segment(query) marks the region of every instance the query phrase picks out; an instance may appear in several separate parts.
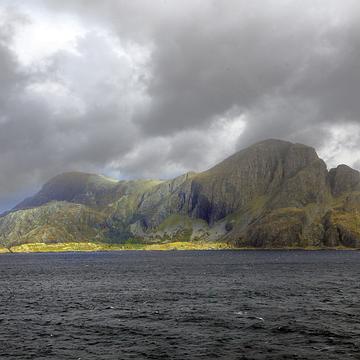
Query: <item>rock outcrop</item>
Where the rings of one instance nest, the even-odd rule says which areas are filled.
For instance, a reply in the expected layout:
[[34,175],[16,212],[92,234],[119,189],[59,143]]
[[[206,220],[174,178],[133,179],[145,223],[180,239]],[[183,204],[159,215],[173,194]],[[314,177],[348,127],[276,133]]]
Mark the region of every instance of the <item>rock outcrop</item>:
[[338,196],[344,193],[353,191],[358,190],[360,191],[360,173],[346,165],[339,165],[338,167],[330,170],[329,173],[329,177],[331,188],[333,195]]

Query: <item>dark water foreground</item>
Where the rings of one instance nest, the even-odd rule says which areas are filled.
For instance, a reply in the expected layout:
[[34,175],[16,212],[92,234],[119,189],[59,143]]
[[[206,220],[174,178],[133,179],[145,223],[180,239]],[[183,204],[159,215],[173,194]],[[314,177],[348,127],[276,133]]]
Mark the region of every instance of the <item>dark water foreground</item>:
[[360,251],[208,251],[130,252],[107,253],[15,254],[0,255],[0,359],[246,359],[360,359]]

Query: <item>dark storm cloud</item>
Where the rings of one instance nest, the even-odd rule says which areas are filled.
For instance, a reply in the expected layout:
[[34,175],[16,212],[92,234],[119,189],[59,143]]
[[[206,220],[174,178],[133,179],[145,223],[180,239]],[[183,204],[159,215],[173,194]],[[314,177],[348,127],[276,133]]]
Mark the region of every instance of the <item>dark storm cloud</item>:
[[[126,1],[116,0],[93,1],[89,0],[34,0],[26,2],[27,9],[40,10],[51,15],[75,16],[88,33],[77,40],[76,53],[60,51],[46,58],[47,64],[42,70],[24,69],[8,46],[12,39],[8,27],[0,27],[0,78],[2,85],[0,91],[0,144],[1,154],[0,196],[28,187],[60,171],[71,169],[105,171],[124,177],[141,176],[171,176],[190,169],[200,170],[209,166],[234,150],[268,137],[280,138],[306,143],[320,149],[330,163],[345,158],[338,155],[353,148],[353,158],[344,159],[351,165],[360,157],[359,139],[360,105],[358,98],[360,91],[360,3],[354,0],[306,1],[273,0],[257,1],[209,1],[201,0],[152,2],[143,0]],[[352,141],[343,142],[347,135],[336,136],[343,129],[351,129]],[[245,128],[233,126],[241,115]],[[117,42],[124,54],[115,54],[113,50]],[[25,5],[21,1],[15,1],[19,10]],[[226,139],[227,126],[231,141]],[[223,125],[216,125],[225,118]]]
[[[304,44],[294,44],[290,36],[280,34],[269,19],[259,19],[258,27],[251,23],[242,25],[233,21],[229,21],[230,25],[222,29],[213,28],[202,30],[202,25],[194,21],[193,26],[185,31],[176,32],[170,39],[162,39],[158,42],[165,45],[154,51],[154,79],[149,85],[149,93],[153,101],[149,112],[143,115],[142,121],[149,132],[165,132],[203,123],[208,121],[209,117],[222,114],[235,105],[244,110],[254,105],[266,94],[274,92],[291,76],[293,69],[301,60],[310,41],[308,34],[304,34]],[[215,13],[208,22],[216,22]],[[274,36],[264,36],[272,32]],[[228,19],[221,19],[226,24]],[[289,49],[284,53],[284,48]]]
[[110,26],[118,32],[119,37],[152,42],[154,46],[150,67],[152,75],[147,88],[151,103],[137,118],[145,132],[157,134],[171,132],[208,122],[210,117],[223,113],[235,105],[249,111],[255,109],[270,97],[292,100],[297,95],[299,103],[304,103],[307,112],[308,102],[312,101],[324,117],[317,121],[358,118],[359,110],[358,94],[360,71],[355,71],[359,68],[360,36],[360,4],[355,1],[302,1],[241,1],[209,2],[205,1],[185,2],[168,1],[155,6],[144,5],[143,1],[128,2],[107,0],[100,4],[81,1],[65,2],[49,1],[57,8],[76,10],[94,17],[96,13],[99,19],[110,19]]
[[[36,104],[30,104],[24,103],[21,95],[22,89],[26,83],[26,75],[22,73],[18,67],[16,59],[14,55],[8,47],[8,43],[11,39],[13,35],[13,26],[9,24],[0,26],[0,133],[0,198],[8,201],[8,198],[29,180],[27,177],[27,170],[32,167],[33,158],[34,154],[33,149],[34,145],[39,145],[38,141],[42,140],[36,130],[38,123],[38,116],[43,117],[43,107],[37,108]],[[29,114],[33,115],[32,118],[33,121],[29,121]],[[11,20],[16,21],[12,13]]]
[[[247,144],[262,138],[270,137],[276,137],[298,141],[320,148],[326,145],[331,135],[332,126],[340,126],[348,124],[360,124],[360,103],[357,98],[360,88],[360,43],[359,12],[355,12],[353,18],[344,27],[332,27],[322,34],[318,47],[313,48],[307,55],[307,60],[296,67],[298,73],[290,83],[280,87],[276,94],[270,94],[263,100],[248,109],[250,121],[245,135]],[[359,147],[359,142],[351,142],[340,144],[344,147]],[[351,136],[356,139],[360,132],[358,128]],[[336,161],[336,154],[331,154],[332,160]],[[243,144],[242,138],[238,141]],[[350,158],[349,164],[353,163]],[[340,153],[341,148],[337,148]]]

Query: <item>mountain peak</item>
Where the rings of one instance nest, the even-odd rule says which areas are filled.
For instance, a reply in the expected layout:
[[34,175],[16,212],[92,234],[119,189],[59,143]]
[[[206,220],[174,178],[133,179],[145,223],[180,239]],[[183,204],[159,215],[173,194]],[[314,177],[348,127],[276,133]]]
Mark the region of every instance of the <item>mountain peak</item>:
[[274,146],[279,145],[281,146],[286,144],[289,145],[294,144],[288,141],[274,138],[269,138],[257,142],[249,146],[249,147],[264,146],[268,145],[269,146]]
[[112,189],[117,185],[118,181],[99,175],[74,171],[70,172],[65,172],[55,176],[45,183],[39,192],[33,196],[26,199],[15,207],[13,210],[25,209],[43,205],[51,201],[86,202],[85,198],[87,194],[93,194],[102,190]]

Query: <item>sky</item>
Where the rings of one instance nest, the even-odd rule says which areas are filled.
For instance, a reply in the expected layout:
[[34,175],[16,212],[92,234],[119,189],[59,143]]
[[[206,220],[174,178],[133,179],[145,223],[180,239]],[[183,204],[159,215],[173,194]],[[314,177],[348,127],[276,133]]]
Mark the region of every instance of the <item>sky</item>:
[[157,0],[0,0],[0,211],[10,208],[23,198],[38,190],[44,182],[56,174],[74,170],[99,173],[121,179],[144,178],[170,178],[188,171],[205,170],[238,150],[258,141],[275,138],[304,143],[314,147],[330,168],[341,163],[360,169],[360,1],[356,0]]

